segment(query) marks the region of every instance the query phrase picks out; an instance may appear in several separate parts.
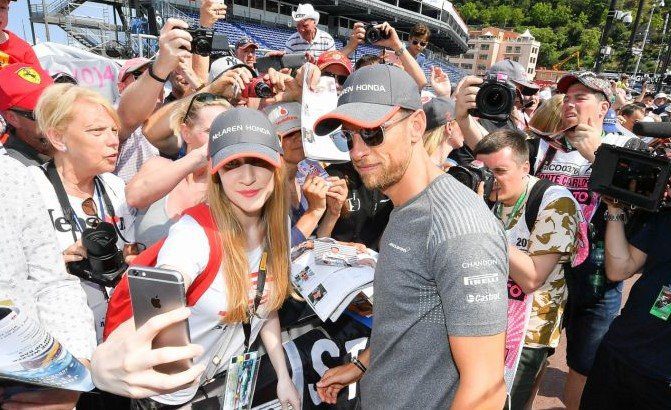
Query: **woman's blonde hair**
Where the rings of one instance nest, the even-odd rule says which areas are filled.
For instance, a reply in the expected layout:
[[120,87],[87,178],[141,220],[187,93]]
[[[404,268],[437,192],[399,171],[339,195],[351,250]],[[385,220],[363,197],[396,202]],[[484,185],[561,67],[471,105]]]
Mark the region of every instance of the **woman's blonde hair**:
[[[181,135],[181,125],[196,118],[202,108],[210,106],[221,106],[227,109],[231,108],[230,102],[222,98],[218,98],[213,100],[208,100],[204,101],[194,100],[198,94],[194,94],[191,98],[187,98],[176,105],[170,117],[170,127],[175,135]],[[192,101],[193,100],[193,102],[187,119],[187,110]]]
[[529,122],[529,126],[543,132],[548,132],[552,133],[558,131],[561,124],[561,112],[564,96],[564,94],[556,94],[548,100],[544,101],[533,114]]
[[425,149],[429,155],[433,155],[440,145],[446,141],[447,137],[445,133],[445,124],[442,125],[431,130],[426,131],[423,136],[423,144]]
[[[223,190],[219,174],[215,173],[209,180],[207,194],[210,208],[219,230],[223,252],[222,270],[224,273],[228,303],[226,316],[222,320],[227,323],[247,322],[249,318],[249,292],[251,285],[249,274],[249,265],[246,253],[246,236],[245,231],[233,212],[233,206]],[[288,204],[285,197],[284,166],[274,170],[273,191],[263,207],[261,220],[265,228],[263,247],[268,254],[267,265],[268,278],[271,282],[267,304],[268,311],[278,310],[291,292],[289,274],[289,255]]]
[[39,130],[44,133],[49,130],[55,130],[62,132],[66,129],[68,124],[73,120],[73,110],[77,106],[76,102],[81,102],[83,101],[102,106],[110,116],[118,127],[120,127],[121,121],[116,111],[107,99],[97,92],[90,89],[72,84],[55,84],[46,88],[41,95],[36,105],[34,112]]

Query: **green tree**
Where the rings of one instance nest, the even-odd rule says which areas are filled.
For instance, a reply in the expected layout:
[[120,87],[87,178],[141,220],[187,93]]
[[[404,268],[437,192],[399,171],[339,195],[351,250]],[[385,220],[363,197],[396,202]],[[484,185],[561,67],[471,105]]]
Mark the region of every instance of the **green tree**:
[[478,7],[475,2],[470,2],[465,4],[459,8],[459,12],[466,23],[472,23],[477,21],[480,15]]
[[553,11],[551,5],[547,3],[540,2],[535,4],[531,7],[530,14],[530,23],[535,26],[540,27],[548,27],[552,21],[553,15]]

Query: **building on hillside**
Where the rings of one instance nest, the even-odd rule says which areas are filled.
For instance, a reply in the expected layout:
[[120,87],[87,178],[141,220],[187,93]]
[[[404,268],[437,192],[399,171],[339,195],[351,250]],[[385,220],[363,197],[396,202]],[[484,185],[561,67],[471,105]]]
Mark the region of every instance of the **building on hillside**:
[[448,61],[468,73],[483,76],[486,70],[500,60],[509,59],[518,62],[526,68],[528,79],[533,82],[536,72],[536,65],[540,46],[540,42],[536,41],[532,34],[527,29],[523,34],[492,27],[488,27],[477,30],[469,30],[468,52],[455,57],[450,57]]
[[538,68],[536,71],[536,75],[535,82],[542,86],[550,86],[556,84],[559,79],[569,72],[568,71],[559,69],[545,68]]

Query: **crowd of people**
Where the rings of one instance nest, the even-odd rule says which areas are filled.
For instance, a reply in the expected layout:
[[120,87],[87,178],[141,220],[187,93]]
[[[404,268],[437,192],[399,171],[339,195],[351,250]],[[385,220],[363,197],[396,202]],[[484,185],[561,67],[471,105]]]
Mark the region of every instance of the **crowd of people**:
[[[230,54],[215,60],[190,52],[191,39],[186,22],[168,18],[161,29],[156,59],[130,58],[120,69],[117,81],[121,99],[116,106],[69,75],[48,75],[28,44],[6,29],[11,0],[0,0],[0,111],[5,127],[0,158],[0,227],[5,243],[0,252],[0,300],[9,300],[39,322],[91,371],[99,399],[70,390],[40,389],[2,396],[2,408],[118,408],[120,402],[135,409],[171,409],[191,401],[201,386],[224,374],[230,358],[262,342],[277,377],[277,397],[284,408],[301,409],[301,386],[294,386],[282,346],[283,324],[277,310],[297,297],[290,281],[290,248],[316,236],[357,243],[379,251],[374,283],[374,319],[368,346],[348,363],[326,369],[316,388],[322,402],[336,404],[344,388],[360,380],[360,408],[451,408],[524,409],[532,405],[549,360],[565,330],[568,371],[563,400],[568,409],[667,409],[671,400],[671,315],[653,314],[656,305],[671,304],[671,272],[666,257],[668,211],[632,216],[630,209],[589,189],[588,182],[600,144],[623,146],[640,137],[631,132],[637,122],[659,122],[671,114],[670,97],[644,89],[633,98],[625,74],[618,83],[589,72],[568,74],[545,90],[528,80],[525,68],[511,60],[500,61],[488,70],[513,85],[516,100],[508,113],[496,119],[476,115],[483,78],[467,75],[456,85],[436,66],[427,79],[420,65],[431,36],[426,24],[417,24],[405,42],[388,22],[379,23],[381,54],[350,59],[365,40],[364,22],[356,23],[346,45],[338,51],[331,36],[317,27],[319,12],[305,3],[293,13],[297,31],[275,55],[300,53],[308,60],[299,68],[256,72],[258,45],[249,37],[238,38]],[[338,94],[337,108],[318,118],[313,131],[323,136],[339,129],[352,161],[324,165],[328,177],[310,175],[301,185],[295,176],[305,156],[301,115],[303,87],[315,88],[322,76],[334,78]],[[109,283],[130,265],[147,264],[179,272],[184,281],[188,306],[157,316],[136,328],[126,278]],[[503,380],[511,299],[527,300],[530,305],[514,380],[508,387]],[[162,330],[187,319],[191,344],[154,348],[151,342]],[[454,167],[489,169],[493,179],[471,190],[448,173]],[[103,234],[118,250],[112,265],[91,276],[103,262],[89,238]],[[224,3],[203,1],[199,24],[210,28],[227,14]],[[192,358],[187,370],[169,374],[155,370],[159,365]],[[623,280],[640,274],[621,313]],[[263,99],[249,92],[249,84],[263,82],[273,93]]]

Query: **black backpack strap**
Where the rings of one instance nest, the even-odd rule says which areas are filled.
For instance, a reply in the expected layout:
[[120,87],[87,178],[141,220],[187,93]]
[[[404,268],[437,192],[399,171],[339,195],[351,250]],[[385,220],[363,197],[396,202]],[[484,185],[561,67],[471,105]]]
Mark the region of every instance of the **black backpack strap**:
[[534,168],[536,161],[539,149],[539,145],[540,139],[538,138],[531,138],[526,141],[528,147],[529,153],[529,161],[532,172],[535,171]]
[[530,190],[525,209],[525,219],[529,232],[532,232],[532,228],[534,227],[540,208],[543,197],[548,188],[556,184],[546,179],[539,179]]

